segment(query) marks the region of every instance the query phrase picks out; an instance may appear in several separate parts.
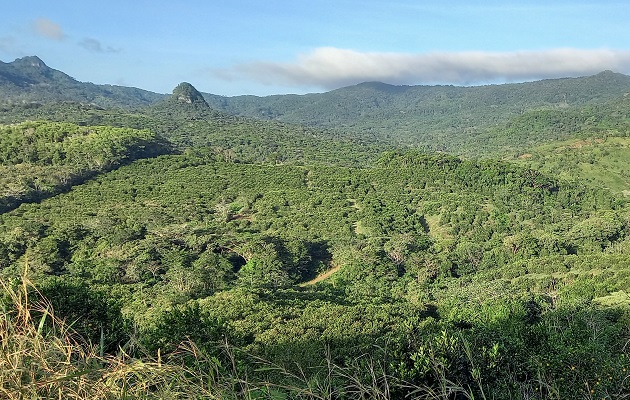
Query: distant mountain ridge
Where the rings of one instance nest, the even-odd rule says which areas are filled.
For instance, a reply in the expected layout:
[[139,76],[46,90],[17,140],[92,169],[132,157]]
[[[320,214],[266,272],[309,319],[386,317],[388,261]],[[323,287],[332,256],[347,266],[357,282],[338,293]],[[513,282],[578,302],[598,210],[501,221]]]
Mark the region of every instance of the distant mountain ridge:
[[630,76],[608,71],[587,77],[550,79],[531,82],[467,87],[457,86],[397,86],[379,82],[367,82],[322,93],[277,95],[261,97],[248,95],[229,97],[200,92],[191,85],[185,82],[176,87],[172,95],[160,94],[135,88],[80,82],[62,72],[50,68],[37,56],[18,59],[10,63],[0,63],[0,104],[75,102],[109,108],[139,109],[148,107],[178,113],[178,106],[189,106],[196,111],[195,118],[202,118],[209,110],[244,117],[335,130],[341,136],[352,136],[394,145],[412,146],[470,156],[496,153],[497,149],[519,148],[526,144],[539,143],[552,139],[566,140],[568,133],[542,138],[526,137],[531,129],[525,125],[517,137],[509,133],[512,122],[525,114],[531,115],[527,120],[537,119],[536,114],[542,111],[578,110],[595,105],[602,107],[623,97],[630,92]]
[[164,95],[136,88],[112,85],[99,85],[87,82],[81,82],[60,71],[48,67],[39,57],[34,56],[22,57],[10,63],[0,62],[0,102],[40,102],[71,101],[85,103],[90,103],[105,107],[123,107],[127,108],[147,106],[162,99]]
[[[289,94],[265,96],[242,95],[229,97],[208,93],[201,93],[210,107],[233,114],[265,119],[277,119],[289,122],[299,122],[307,119],[314,123],[319,121],[317,114],[322,111],[324,103],[331,109],[350,111],[359,110],[358,116],[367,112],[395,108],[399,111],[417,111],[436,102],[450,101],[463,104],[480,100],[482,106],[495,107],[509,105],[521,107],[535,105],[575,105],[614,99],[630,91],[630,76],[610,71],[604,71],[596,75],[576,78],[549,79],[530,82],[479,86],[425,85],[392,85],[380,82],[366,82],[325,92],[300,95]],[[58,100],[65,101],[90,102],[102,106],[127,104],[137,106],[149,105],[162,99],[168,95],[132,87],[113,85],[99,85],[87,82],[81,82],[60,71],[50,68],[38,56],[27,56],[8,63],[0,61],[0,94],[5,100],[44,101]],[[358,115],[350,113],[341,120],[351,120]]]
[[498,126],[525,112],[544,109],[563,109],[604,103],[615,100],[630,92],[630,77],[619,73],[605,71],[593,76],[542,80],[533,82],[466,87],[456,86],[397,86],[376,82],[368,82],[319,94],[295,95],[280,95],[264,97],[248,96],[226,97],[204,94],[210,107],[237,115],[295,123],[360,132],[407,144],[420,144],[435,150],[453,150],[450,141],[481,133],[491,127]]
[[310,114],[324,103],[328,103],[336,109],[349,108],[384,110],[391,108],[412,111],[447,100],[469,106],[474,101],[478,105],[498,107],[508,105],[521,107],[535,104],[544,105],[578,105],[598,101],[610,100],[621,96],[630,91],[630,76],[610,71],[603,71],[596,75],[576,78],[549,79],[530,82],[475,86],[430,85],[392,85],[380,82],[366,82],[325,92],[302,95],[275,95],[262,97],[249,95],[229,97],[203,93],[209,105],[214,108],[242,115],[280,119],[291,121],[300,116]]

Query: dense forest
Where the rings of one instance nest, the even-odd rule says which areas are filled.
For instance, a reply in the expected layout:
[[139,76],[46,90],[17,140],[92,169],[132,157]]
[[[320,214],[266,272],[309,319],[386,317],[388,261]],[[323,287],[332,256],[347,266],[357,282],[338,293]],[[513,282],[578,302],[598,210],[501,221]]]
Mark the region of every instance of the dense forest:
[[[394,86],[375,82],[365,83],[324,93],[299,96],[284,95],[263,97],[241,96],[229,98],[207,94],[206,98],[212,107],[238,115],[297,123],[358,133],[400,144],[470,156],[494,156],[498,151],[507,149],[521,149],[534,143],[570,137],[573,133],[569,124],[545,135],[526,135],[531,127],[526,119],[539,119],[541,111],[552,114],[551,118],[562,118],[573,123],[584,107],[598,107],[605,114],[614,108],[628,116],[628,100],[619,105],[618,100],[630,92],[630,77],[608,71],[590,77],[548,80],[526,83],[467,87],[445,86]],[[568,111],[567,115],[557,116],[557,111]],[[514,129],[512,125],[522,123],[522,129]],[[586,109],[586,119],[593,113]],[[618,123],[615,117],[608,122]],[[611,107],[607,102],[616,102]]]
[[[47,67],[46,79],[62,79],[64,97],[0,103],[0,284],[0,395],[9,398],[399,399],[408,398],[445,399],[624,399],[630,392],[630,297],[629,116],[627,76],[606,72],[593,77],[478,88],[396,87],[371,83],[318,95],[259,98],[220,98],[200,93],[189,83],[178,84],[171,95],[125,105],[133,91],[123,89],[99,103],[66,89],[82,84]],[[0,87],[8,93],[24,81],[24,71],[43,68],[41,60],[0,65]],[[304,110],[319,102],[335,108],[336,99],[345,98],[361,117],[337,116],[332,108],[318,108],[328,123],[309,121]],[[414,123],[409,117],[431,98],[443,104],[443,113]],[[389,106],[364,106],[374,103],[373,91],[388,94]],[[261,116],[259,100],[275,106]],[[442,146],[454,154],[428,151]],[[484,96],[493,102],[474,108]],[[450,111],[468,105],[466,114]]]

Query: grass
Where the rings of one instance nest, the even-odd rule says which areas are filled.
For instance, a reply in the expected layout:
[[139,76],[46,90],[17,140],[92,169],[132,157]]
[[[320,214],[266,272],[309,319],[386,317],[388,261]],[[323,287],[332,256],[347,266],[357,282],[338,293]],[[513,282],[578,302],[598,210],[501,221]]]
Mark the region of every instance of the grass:
[[[200,398],[209,399],[229,398],[222,394],[231,388],[218,387],[218,367],[213,360],[205,359],[192,343],[184,343],[176,354],[170,356],[170,363],[164,363],[159,355],[155,358],[147,357],[140,359],[131,357],[122,349],[115,355],[101,356],[99,346],[83,341],[64,321],[57,318],[51,306],[25,278],[22,283],[15,285],[0,280],[4,297],[0,314],[0,399],[34,399],[38,398],[63,399],[150,399]],[[192,354],[196,362],[191,366],[179,361]]]
[[[28,280],[0,282],[0,399],[223,399],[279,400],[288,399],[322,400],[343,399],[475,399],[496,398],[491,376],[483,373],[487,367],[476,354],[475,343],[460,333],[448,334],[444,331],[427,344],[422,353],[426,361],[426,379],[408,383],[392,370],[391,357],[384,348],[372,355],[364,354],[344,360],[343,366],[333,363],[329,348],[317,369],[303,369],[297,362],[281,365],[244,352],[225,343],[220,344],[221,355],[217,357],[208,355],[190,341],[184,341],[173,353],[151,355],[144,353],[129,354],[124,345],[114,354],[103,354],[100,345],[87,342],[75,333],[67,323],[56,316],[50,304]],[[511,398],[560,399],[558,370],[539,368],[539,375],[524,379],[508,374],[503,393]],[[594,393],[605,394],[611,399],[625,399],[630,376],[625,368],[614,376],[615,382],[606,386],[608,391],[594,387]],[[466,386],[452,380],[449,362],[440,351],[441,346],[457,355],[471,378]],[[603,300],[627,301],[627,293],[620,291]],[[549,321],[549,332],[553,333],[562,318]],[[595,321],[594,329],[600,326],[596,315],[584,314],[588,321]],[[599,378],[595,377],[589,384],[599,385]],[[573,372],[560,378],[574,378]],[[623,352],[630,343],[624,341]]]
[[429,234],[436,239],[444,241],[451,240],[453,239],[452,235],[448,232],[448,228],[445,226],[440,224],[440,215],[428,215],[424,217],[429,229]]
[[604,187],[616,193],[630,195],[630,175],[628,175],[627,166],[630,162],[630,138],[624,137],[611,137],[603,139],[599,138],[575,139],[543,145],[529,150],[527,157],[517,157],[512,161],[567,179],[578,179],[593,186]]

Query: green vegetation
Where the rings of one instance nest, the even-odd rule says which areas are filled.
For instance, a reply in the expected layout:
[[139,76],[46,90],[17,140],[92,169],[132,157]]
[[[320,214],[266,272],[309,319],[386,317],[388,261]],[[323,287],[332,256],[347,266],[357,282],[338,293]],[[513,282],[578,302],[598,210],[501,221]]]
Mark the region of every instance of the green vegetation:
[[62,192],[94,175],[111,169],[139,158],[151,157],[168,151],[168,144],[149,131],[142,131],[101,126],[93,127],[81,127],[66,123],[33,122],[0,127],[0,212],[17,207],[21,202],[38,200]]
[[[225,121],[236,115],[256,120],[239,120],[238,125],[249,125],[245,136],[239,136],[241,146],[252,138],[251,130],[259,128],[284,131],[304,130],[303,126],[311,127],[306,134],[318,136],[325,130],[322,139],[333,138],[337,141],[385,146],[408,146],[433,151],[444,151],[469,157],[493,157],[525,152],[527,148],[554,140],[570,139],[576,135],[576,130],[600,131],[610,129],[619,133],[628,130],[630,78],[621,74],[605,71],[589,77],[544,80],[536,82],[473,87],[437,86],[394,86],[376,82],[369,82],[320,94],[228,97],[201,93],[187,84],[195,92],[197,115],[192,115],[194,121],[185,134],[196,138],[200,129],[211,146],[234,148],[235,142],[225,143],[231,132],[220,132],[200,123],[200,119],[213,118],[207,113],[200,115],[200,104],[214,109],[214,118]],[[49,68],[38,57],[26,57],[10,63],[0,63],[0,90],[3,100],[0,104],[0,123],[22,122],[26,119],[47,119],[91,125],[108,125],[150,130],[156,133],[183,128],[189,123],[169,120],[163,112],[156,114],[148,111],[164,101],[166,96],[131,88],[78,82],[61,72]],[[281,154],[281,160],[294,159],[296,148],[286,154]],[[334,160],[338,154],[328,157],[316,157],[317,162]],[[100,107],[117,108],[116,113],[106,112]],[[59,107],[60,102],[79,103],[66,107]],[[283,124],[266,124],[262,122],[272,120]],[[277,147],[282,151],[285,147],[281,141]],[[179,91],[170,98],[180,98]],[[212,129],[217,135],[206,135]],[[311,148],[308,143],[300,148]],[[306,162],[316,161],[306,157]]]
[[[431,113],[422,135],[400,133],[410,119],[393,119],[381,104],[356,119],[333,112],[337,104],[317,95],[265,99],[286,105],[317,98],[333,129],[321,130],[282,122],[236,117],[209,107],[221,99],[204,96],[184,82],[168,97],[141,108],[114,109],[75,102],[6,103],[0,106],[0,188],[0,394],[8,398],[384,399],[505,399],[626,398],[630,388],[630,210],[627,197],[628,101],[618,93],[627,77],[605,73],[588,78],[480,88],[399,88],[370,83],[332,93],[352,111],[359,91],[386,93],[393,108],[405,103],[419,116],[420,105],[442,94],[443,113]],[[470,151],[505,158],[476,160],[410,150],[399,143],[422,147],[476,148]],[[490,118],[472,104],[500,104],[506,105]],[[226,109],[241,101],[255,108],[261,98],[223,99]],[[484,119],[486,125],[463,135],[451,133]],[[391,127],[390,137],[365,121]],[[450,111],[469,103],[468,116]]]
[[630,177],[626,168],[630,160],[630,153],[628,149],[630,133],[630,102],[627,95],[613,102],[572,111],[531,113],[514,122],[509,131],[516,136],[520,132],[527,132],[534,137],[546,137],[554,139],[569,138],[568,140],[556,141],[522,150],[515,158],[517,162],[545,172],[572,179],[576,178],[592,185],[607,188],[616,193],[630,194]]
[[576,139],[560,142],[554,142],[547,145],[536,147],[517,157],[516,162],[547,173],[553,173],[566,179],[577,179],[581,182],[609,189],[614,192],[630,196],[630,174],[627,167],[630,163],[630,138],[624,137],[603,137],[584,139]]
[[0,89],[1,99],[0,104],[15,104],[68,101],[94,104],[104,107],[113,107],[130,108],[146,106],[160,100],[163,95],[140,89],[113,85],[98,85],[91,83],[80,82],[62,72],[48,67],[42,60],[35,56],[21,58],[9,63],[0,62]]
[[[616,124],[623,121],[627,130],[628,114],[627,100],[621,109],[613,102],[630,92],[630,77],[606,71],[590,77],[549,80],[527,83],[470,87],[438,86],[394,86],[375,82],[365,83],[320,94],[259,97],[251,96],[225,97],[205,95],[211,107],[235,114],[261,119],[270,119],[340,130],[346,134],[350,132],[395,143],[470,156],[490,156],[507,149],[520,149],[552,139],[569,138],[575,133],[570,129],[575,117],[592,123],[599,113],[617,109],[625,116],[613,115],[607,120]],[[561,115],[565,126],[555,126],[552,132],[538,130],[541,120],[547,119],[547,112],[554,118]]]
[[148,108],[132,111],[105,108],[71,102],[48,104],[0,105],[0,123],[11,124],[35,120],[48,120],[71,123],[83,126],[108,126],[147,130],[170,142],[175,152],[190,151],[205,155],[210,158],[232,162],[304,163],[320,163],[340,165],[366,165],[376,160],[380,152],[394,147],[382,141],[364,139],[359,135],[342,135],[338,133],[271,121],[261,121],[237,117],[210,109],[204,102],[181,101],[177,87],[174,95]]
[[[489,390],[500,399],[539,389],[562,397],[602,381],[603,371],[610,375],[599,394],[624,390],[626,305],[598,306],[628,289],[628,214],[622,201],[602,191],[562,183],[535,172],[503,163],[466,161],[446,156],[388,153],[372,168],[362,169],[327,166],[260,165],[211,161],[187,153],[137,161],[38,204],[24,205],[2,216],[2,250],[6,260],[1,273],[7,278],[19,276],[24,264],[59,314],[76,323],[74,328],[94,344],[104,331],[103,347],[107,352],[132,343],[150,353],[175,351],[181,342],[191,340],[208,356],[221,357],[217,347],[222,340],[244,351],[237,374],[280,387],[303,384],[326,375],[330,364],[353,375],[328,383],[338,392],[354,381],[371,388],[370,367],[387,378],[399,397],[419,388],[438,390],[447,382],[476,396]],[[298,285],[335,266],[340,270],[314,286]],[[295,371],[296,364],[305,375],[302,384],[281,371]],[[274,366],[261,370],[247,360],[250,355]],[[584,364],[596,352],[597,362]]]

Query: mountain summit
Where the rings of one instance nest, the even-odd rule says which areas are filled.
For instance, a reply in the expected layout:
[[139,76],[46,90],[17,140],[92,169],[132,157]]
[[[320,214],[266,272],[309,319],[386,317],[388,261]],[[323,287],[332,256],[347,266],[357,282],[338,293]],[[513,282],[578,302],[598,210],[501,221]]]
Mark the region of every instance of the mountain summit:
[[10,64],[18,68],[23,67],[27,67],[44,68],[48,69],[49,68],[39,57],[35,56],[28,56],[16,59],[15,61]]
[[203,96],[194,86],[187,82],[182,82],[174,89],[172,95],[172,99],[180,103],[184,103],[198,105],[202,106],[209,107],[206,101]]
[[0,82],[7,83],[19,88],[31,88],[43,85],[70,85],[79,83],[71,77],[62,72],[53,69],[49,67],[37,56],[26,56],[28,57],[19,58],[10,63],[0,63]]
[[135,88],[107,85],[98,85],[87,82],[81,82],[58,70],[51,68],[37,56],[26,56],[7,63],[0,61],[0,98],[2,102],[24,102],[53,103],[61,101],[68,101],[94,104],[107,107],[131,107],[146,106],[162,99],[164,95],[159,94]]
[[201,93],[193,86],[190,83],[182,82],[173,89],[172,95],[168,96],[163,100],[151,106],[152,112],[162,115],[170,115],[174,118],[187,118],[193,120],[203,118],[212,110]]

